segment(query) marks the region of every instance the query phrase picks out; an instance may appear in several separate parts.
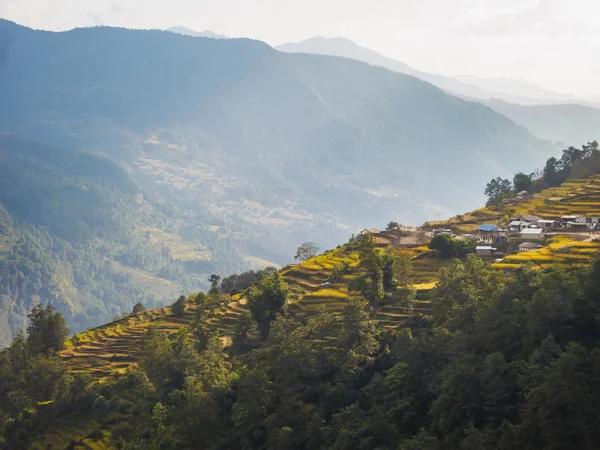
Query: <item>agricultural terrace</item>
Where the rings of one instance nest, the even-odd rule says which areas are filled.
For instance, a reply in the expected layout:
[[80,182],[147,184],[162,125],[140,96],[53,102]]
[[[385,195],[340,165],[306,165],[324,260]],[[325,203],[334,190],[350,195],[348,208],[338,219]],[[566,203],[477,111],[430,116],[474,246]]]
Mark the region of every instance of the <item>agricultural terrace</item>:
[[516,269],[525,264],[530,263],[534,264],[536,268],[541,268],[556,264],[564,268],[589,266],[600,249],[600,243],[596,242],[581,242],[565,236],[556,236],[550,240],[551,243],[545,247],[538,250],[510,255],[506,257],[500,262],[493,264],[492,266],[499,269]]
[[559,219],[565,215],[600,216],[600,173],[585,179],[571,179],[560,186],[546,189],[534,195],[534,199],[524,201],[514,206],[500,207],[493,206],[484,208],[440,222],[429,222],[424,225],[425,228],[452,228],[456,233],[463,234],[474,233],[480,225],[487,223],[501,225],[511,216],[523,214],[533,214],[549,219]]
[[175,315],[170,307],[148,310],[75,335],[66,342],[67,347],[61,354],[68,363],[70,372],[86,372],[101,380],[113,375],[126,372],[136,361],[143,337],[150,328],[173,336],[185,327],[189,329],[197,314],[203,313],[205,326],[218,332],[222,339],[225,348],[229,345],[239,318],[247,312],[244,300],[223,299],[209,308],[203,308],[188,300],[185,312],[180,315]]

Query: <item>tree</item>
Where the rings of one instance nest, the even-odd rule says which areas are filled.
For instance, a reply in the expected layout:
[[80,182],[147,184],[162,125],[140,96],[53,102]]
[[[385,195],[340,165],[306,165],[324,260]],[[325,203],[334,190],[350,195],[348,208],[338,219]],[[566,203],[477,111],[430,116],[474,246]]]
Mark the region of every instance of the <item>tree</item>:
[[343,329],[341,347],[345,350],[346,360],[343,371],[347,372],[351,372],[357,369],[360,365],[364,364],[377,349],[378,345],[375,325],[365,310],[367,305],[366,302],[352,299],[343,311]]
[[404,288],[408,286],[410,282],[412,275],[412,261],[410,255],[403,253],[398,254],[394,260],[392,269],[396,283],[400,286]]
[[133,307],[132,314],[138,314],[143,312],[147,309],[145,307],[142,303],[138,303]]
[[455,258],[463,258],[475,250],[475,243],[471,240],[454,238],[447,234],[440,234],[435,236],[429,244],[429,248],[438,252],[439,256],[446,259]]
[[181,295],[172,306],[172,310],[175,315],[183,315],[185,311],[186,303],[186,297],[183,295]]
[[219,293],[220,289],[219,288],[219,283],[221,279],[220,275],[212,274],[209,278],[209,282],[211,283],[211,287],[209,291],[209,294],[215,295]]
[[488,198],[488,205],[493,205],[498,203],[505,197],[509,196],[513,189],[512,185],[510,180],[498,177],[491,180],[486,186],[485,190],[485,194]]
[[264,338],[267,334],[271,323],[277,315],[285,310],[289,296],[289,289],[287,283],[276,273],[271,277],[265,278],[257,285],[250,287],[248,303],[253,317],[257,322]]
[[45,308],[40,305],[35,306],[27,316],[30,322],[27,330],[28,334],[27,342],[31,353],[35,354],[43,352],[52,351],[57,352],[65,348],[65,342],[69,334],[69,330],[61,313],[55,313],[52,305],[48,304]]
[[318,245],[312,242],[304,242],[297,248],[297,252],[294,258],[297,260],[304,261],[311,258],[317,254],[320,249]]
[[543,172],[543,176],[544,180],[549,186],[553,186],[555,184],[558,170],[559,170],[559,165],[558,160],[554,157],[550,157],[546,162]]
[[521,172],[514,175],[513,182],[515,192],[528,191],[532,188],[532,174],[528,175]]
[[401,228],[400,224],[398,222],[394,221],[390,221],[387,225],[386,227],[386,231],[388,231],[397,230]]

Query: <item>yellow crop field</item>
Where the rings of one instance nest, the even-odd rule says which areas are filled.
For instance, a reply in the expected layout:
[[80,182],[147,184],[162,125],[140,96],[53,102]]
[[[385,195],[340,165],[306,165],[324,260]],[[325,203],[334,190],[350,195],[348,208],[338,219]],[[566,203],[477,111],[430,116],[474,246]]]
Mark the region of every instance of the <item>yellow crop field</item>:
[[341,290],[332,289],[328,288],[324,288],[326,289],[321,289],[311,293],[306,296],[309,297],[327,297],[338,298],[348,298],[348,293]]
[[544,267],[553,264],[557,264],[562,267],[579,267],[587,265],[592,261],[595,255],[600,249],[600,243],[577,241],[567,236],[557,236],[545,247],[537,250],[510,255],[505,258],[499,263],[493,264],[493,267],[503,269],[511,269],[518,268],[520,264],[531,263],[535,264],[540,267]]

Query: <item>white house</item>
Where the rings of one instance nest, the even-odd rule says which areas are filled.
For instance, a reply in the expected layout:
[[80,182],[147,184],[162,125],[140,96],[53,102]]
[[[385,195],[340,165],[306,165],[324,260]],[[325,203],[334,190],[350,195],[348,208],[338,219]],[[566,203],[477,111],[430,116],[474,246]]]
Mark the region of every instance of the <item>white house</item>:
[[566,215],[561,217],[561,223],[564,227],[565,226],[570,222],[576,222],[577,216],[570,216]]
[[477,256],[492,256],[497,249],[491,246],[477,246],[476,248],[476,252]]
[[559,221],[547,219],[542,219],[537,221],[537,226],[545,230],[550,229],[557,226]]
[[518,248],[520,252],[524,252],[536,250],[542,248],[543,248],[543,246],[539,244],[530,242],[524,242],[520,244]]
[[535,240],[539,240],[543,239],[544,235],[543,233],[543,229],[539,228],[525,228],[520,231],[521,238],[523,238]]

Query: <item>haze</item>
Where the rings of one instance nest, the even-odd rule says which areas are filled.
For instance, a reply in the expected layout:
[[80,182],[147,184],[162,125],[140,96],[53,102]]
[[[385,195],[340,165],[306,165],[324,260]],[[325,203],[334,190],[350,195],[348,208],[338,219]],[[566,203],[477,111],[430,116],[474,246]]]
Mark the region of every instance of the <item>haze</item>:
[[595,26],[600,18],[600,3],[594,0],[458,0],[451,2],[444,0],[383,0],[368,2],[354,0],[300,1],[258,0],[250,2],[239,0],[115,0],[0,0],[0,16],[30,27],[52,30],[64,30],[76,27],[106,25],[134,28],[166,28],[179,25],[196,30],[210,30],[233,37],[252,37],[274,45],[291,41],[298,41],[314,36],[343,36],[421,70],[448,75],[475,75],[479,77],[507,78],[527,80],[549,90],[581,96],[600,94],[597,78],[600,67],[600,43]]

